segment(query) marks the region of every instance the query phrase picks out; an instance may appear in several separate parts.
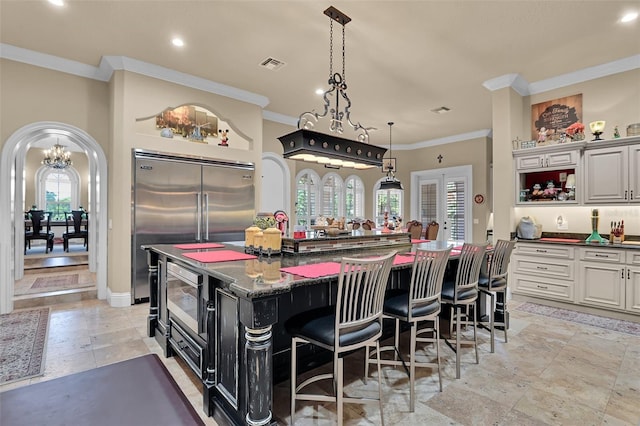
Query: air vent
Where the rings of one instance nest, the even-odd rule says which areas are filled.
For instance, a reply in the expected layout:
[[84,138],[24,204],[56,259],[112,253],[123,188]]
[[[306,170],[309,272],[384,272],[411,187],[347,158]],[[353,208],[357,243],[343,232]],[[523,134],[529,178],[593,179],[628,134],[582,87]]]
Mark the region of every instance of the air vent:
[[442,114],[446,113],[450,111],[450,108],[449,108],[445,106],[441,106],[441,107],[429,110],[432,112],[438,114]]
[[268,69],[274,71],[278,70],[286,65],[284,62],[271,57],[268,57],[260,63],[260,66]]

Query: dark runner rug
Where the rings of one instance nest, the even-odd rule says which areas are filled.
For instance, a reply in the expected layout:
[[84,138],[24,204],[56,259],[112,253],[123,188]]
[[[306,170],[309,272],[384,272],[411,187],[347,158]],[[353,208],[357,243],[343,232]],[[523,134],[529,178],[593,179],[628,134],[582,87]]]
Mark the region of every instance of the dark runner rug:
[[36,309],[20,310],[7,314],[0,315],[0,384],[26,379],[43,374],[49,318],[49,307]]
[[614,331],[640,336],[640,323],[636,323],[631,321],[622,320],[584,313],[561,308],[552,307],[529,302],[526,302],[516,307],[517,310],[550,317],[579,323],[602,328]]
[[144,356],[51,380],[37,383],[0,393],[0,425],[5,426],[51,426],[74,425],[109,426],[140,426],[144,425],[163,426],[174,426],[205,425],[200,417],[156,354],[150,354]]

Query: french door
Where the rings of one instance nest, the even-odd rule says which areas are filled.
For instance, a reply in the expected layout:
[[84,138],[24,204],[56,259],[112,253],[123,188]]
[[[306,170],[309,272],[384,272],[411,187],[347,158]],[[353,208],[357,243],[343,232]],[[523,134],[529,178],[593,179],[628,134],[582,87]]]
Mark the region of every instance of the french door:
[[440,225],[437,240],[472,241],[471,219],[472,211],[471,195],[472,181],[472,173],[471,166],[456,167],[412,173],[412,181],[417,184],[411,187],[416,189],[412,195],[411,215],[421,221],[425,227],[434,220]]

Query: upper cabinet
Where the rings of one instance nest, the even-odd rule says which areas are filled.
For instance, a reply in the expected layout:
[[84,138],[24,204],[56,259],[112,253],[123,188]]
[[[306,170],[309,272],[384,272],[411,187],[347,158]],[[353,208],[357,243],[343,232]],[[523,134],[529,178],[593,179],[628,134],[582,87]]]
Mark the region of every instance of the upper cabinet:
[[581,172],[581,151],[585,143],[577,142],[539,147],[514,151],[516,190],[516,204],[538,203],[538,205],[564,203],[575,204],[579,202],[579,188],[577,184],[580,180]]
[[584,154],[585,188],[585,203],[624,203],[640,204],[640,172],[638,168],[640,164],[640,138],[625,138],[621,146],[619,141],[609,141],[594,143],[586,148]]

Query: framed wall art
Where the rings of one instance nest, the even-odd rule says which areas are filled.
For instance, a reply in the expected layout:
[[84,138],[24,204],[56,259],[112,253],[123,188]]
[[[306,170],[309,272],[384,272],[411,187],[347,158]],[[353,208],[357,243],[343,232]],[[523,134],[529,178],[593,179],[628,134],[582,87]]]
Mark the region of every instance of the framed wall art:
[[558,143],[564,141],[566,136],[566,129],[576,123],[581,123],[583,118],[582,101],[582,94],[578,94],[531,105],[532,123],[531,129],[532,133],[532,139],[537,141],[539,145]]

